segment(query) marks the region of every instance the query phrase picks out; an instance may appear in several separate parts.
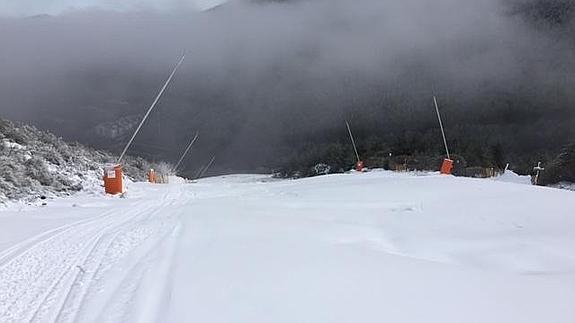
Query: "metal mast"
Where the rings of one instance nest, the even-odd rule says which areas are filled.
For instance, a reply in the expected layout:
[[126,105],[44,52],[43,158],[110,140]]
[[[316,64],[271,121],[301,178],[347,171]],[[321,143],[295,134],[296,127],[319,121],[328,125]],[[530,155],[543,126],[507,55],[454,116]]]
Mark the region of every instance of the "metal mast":
[[360,160],[360,159],[356,146],[354,138],[350,127],[348,122],[346,121],[345,121],[350,137],[352,143],[356,156],[358,163]]
[[137,135],[150,114],[158,102],[164,92],[170,83],[173,77],[178,69],[182,64],[185,58],[185,55],[183,55],[173,70],[169,77],[151,105],[144,116],[134,133],[122,152],[119,158],[117,163],[120,164],[120,163]]
[[434,103],[438,118],[442,134],[443,138],[443,140],[447,156],[448,159],[452,159],[450,157],[450,154],[447,143],[443,125],[442,122],[441,116],[440,114],[437,100],[435,96],[433,96]]
[[194,137],[189,144],[184,152],[181,156],[174,168],[174,172],[177,171],[178,168],[194,144],[198,138],[199,134],[197,131]]

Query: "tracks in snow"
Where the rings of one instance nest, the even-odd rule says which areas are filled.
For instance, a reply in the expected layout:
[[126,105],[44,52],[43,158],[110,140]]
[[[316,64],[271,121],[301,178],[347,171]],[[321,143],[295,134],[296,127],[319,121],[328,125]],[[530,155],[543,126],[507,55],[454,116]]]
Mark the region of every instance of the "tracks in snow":
[[[0,255],[0,322],[71,322],[79,320],[86,321],[98,315],[98,311],[86,311],[85,303],[106,304],[104,297],[116,297],[102,292],[111,289],[117,289],[117,285],[138,277],[126,275],[126,268],[135,267],[155,249],[162,249],[163,244],[177,231],[178,219],[172,209],[181,198],[181,188],[170,188],[161,198],[126,207],[115,209],[93,218],[68,225],[46,232],[9,249]],[[113,275],[123,271],[126,277],[118,283]]]

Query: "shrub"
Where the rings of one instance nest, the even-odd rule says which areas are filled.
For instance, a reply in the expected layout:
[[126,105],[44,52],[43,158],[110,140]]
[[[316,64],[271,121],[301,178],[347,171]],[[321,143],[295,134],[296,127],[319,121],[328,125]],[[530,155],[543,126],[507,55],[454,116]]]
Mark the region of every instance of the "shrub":
[[556,184],[562,182],[570,182],[575,183],[575,141],[565,146],[560,153],[549,165],[546,169],[540,176],[540,180],[539,183],[543,185]]
[[54,183],[54,179],[51,175],[46,166],[44,161],[36,157],[34,157],[25,162],[26,170],[25,175],[33,179],[38,181],[41,185],[46,186],[50,186]]

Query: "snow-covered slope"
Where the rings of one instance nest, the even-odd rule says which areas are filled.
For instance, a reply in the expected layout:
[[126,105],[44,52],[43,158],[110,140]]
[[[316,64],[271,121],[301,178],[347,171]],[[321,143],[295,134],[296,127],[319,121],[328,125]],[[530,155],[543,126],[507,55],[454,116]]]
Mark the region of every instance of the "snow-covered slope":
[[0,321],[116,322],[343,322],[443,322],[539,322],[575,323],[575,192],[483,179],[471,179],[431,174],[400,174],[378,171],[365,174],[345,174],[297,180],[274,180],[266,176],[236,175],[168,185],[130,184],[128,199],[81,196],[53,201],[44,207],[8,208],[0,213]]
[[[44,196],[50,197],[68,195],[75,192],[82,191],[102,192],[101,186],[102,166],[106,163],[115,161],[117,157],[105,152],[93,149],[77,144],[69,144],[52,134],[26,125],[17,124],[0,119],[0,205],[8,200],[24,199],[29,200]],[[145,160],[128,157],[125,163],[126,174],[134,179],[144,179],[146,170],[151,166]]]

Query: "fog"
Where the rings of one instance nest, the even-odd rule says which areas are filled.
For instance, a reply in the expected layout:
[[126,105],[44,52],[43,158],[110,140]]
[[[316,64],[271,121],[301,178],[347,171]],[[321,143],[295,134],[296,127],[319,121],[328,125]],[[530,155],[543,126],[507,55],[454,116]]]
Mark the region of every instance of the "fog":
[[[217,155],[221,169],[250,170],[269,165],[288,151],[293,142],[345,135],[344,119],[349,121],[363,132],[403,131],[407,128],[434,127],[431,96],[437,94],[447,114],[445,123],[462,121],[448,115],[490,115],[500,106],[502,97],[516,105],[539,111],[541,118],[561,111],[563,128],[575,127],[573,113],[575,75],[575,40],[572,20],[550,22],[533,17],[519,9],[529,1],[475,0],[304,0],[300,1],[263,2],[235,1],[205,12],[189,10],[135,10],[131,11],[77,10],[58,15],[23,18],[0,18],[0,116],[30,122],[64,137],[119,152],[135,119],[143,114],[182,53],[187,53],[187,59],[130,152],[154,159],[175,160],[195,131],[200,130],[200,140],[187,167],[191,169]],[[105,133],[113,127],[120,129],[118,133]],[[568,136],[573,131],[552,136]]]
[[5,0],[0,3],[0,16],[21,17],[49,14],[53,15],[67,13],[76,10],[97,9],[101,10],[124,11],[144,10],[167,11],[197,9],[201,10],[211,8],[223,2],[223,0],[163,0],[159,1],[155,0],[125,0],[121,1],[109,0],[50,0],[46,1],[28,0]]

